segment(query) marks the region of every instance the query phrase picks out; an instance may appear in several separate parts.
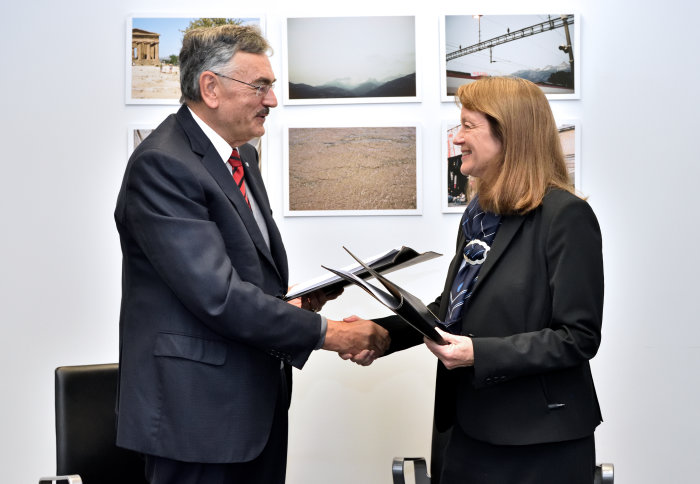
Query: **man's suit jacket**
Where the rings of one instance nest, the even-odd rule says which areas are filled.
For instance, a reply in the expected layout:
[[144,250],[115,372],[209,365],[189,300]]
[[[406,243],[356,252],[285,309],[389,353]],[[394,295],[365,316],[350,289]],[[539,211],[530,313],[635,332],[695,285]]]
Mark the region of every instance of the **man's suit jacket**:
[[[473,336],[474,367],[448,370],[438,362],[436,390],[435,423],[437,430],[444,431],[457,421],[468,436],[491,443],[519,445],[569,440],[591,435],[602,419],[588,362],[599,348],[603,302],[603,267],[600,229],[594,213],[586,202],[565,191],[554,189],[549,191],[538,208],[522,216],[504,216],[487,258],[480,271],[462,321],[462,334]],[[455,257],[450,266],[442,295],[429,307],[442,321],[445,317],[451,284],[460,265],[466,240],[460,227]],[[392,340],[391,353],[422,342],[419,334],[409,330],[395,316],[376,321],[390,330]]]
[[120,321],[120,379],[117,444],[140,452],[188,462],[226,463],[248,461],[258,456],[267,441],[280,381],[280,361],[301,368],[320,338],[321,316],[294,307],[279,299],[287,290],[288,269],[284,246],[272,216],[269,203],[257,165],[257,153],[249,144],[239,148],[245,167],[246,184],[261,209],[269,232],[269,249],[251,211],[214,146],[195,122],[185,105],[175,115],[171,115],[138,146],[129,161],[114,213],[123,252],[123,288]]

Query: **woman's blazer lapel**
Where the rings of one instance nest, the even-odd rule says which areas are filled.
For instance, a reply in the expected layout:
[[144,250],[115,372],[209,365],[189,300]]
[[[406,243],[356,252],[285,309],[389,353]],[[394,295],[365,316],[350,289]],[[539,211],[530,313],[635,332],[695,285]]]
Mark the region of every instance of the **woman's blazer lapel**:
[[[518,230],[521,226],[524,220],[524,216],[504,216],[486,260],[483,265],[480,271],[472,293],[472,297],[483,283],[492,269],[513,240]],[[456,248],[457,252],[448,270],[446,282],[440,302],[440,306],[438,316],[441,320],[445,317],[449,300],[449,295],[453,281],[458,271],[461,264],[462,258],[461,254],[466,244],[466,239],[460,225]],[[467,309],[462,316],[465,317],[469,311]]]
[[[471,297],[473,297],[488,278],[489,275],[516,236],[525,219],[525,216],[517,215],[511,216],[502,216],[501,223],[486,260],[478,274],[478,278],[474,286]],[[465,311],[465,314],[469,311]]]

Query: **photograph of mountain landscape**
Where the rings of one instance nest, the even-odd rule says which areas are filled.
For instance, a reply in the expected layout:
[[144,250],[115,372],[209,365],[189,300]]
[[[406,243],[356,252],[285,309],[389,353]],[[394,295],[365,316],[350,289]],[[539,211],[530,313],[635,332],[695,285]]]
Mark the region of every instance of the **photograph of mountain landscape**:
[[419,89],[416,76],[415,18],[411,16],[397,16],[369,17],[335,17],[287,18],[286,82],[284,86],[284,104],[331,104],[385,102],[416,102]]
[[545,14],[541,15],[473,15],[445,16],[443,20],[443,42],[441,56],[443,66],[442,89],[442,101],[452,101],[459,86],[487,76],[513,76],[527,79],[537,84],[550,99],[578,99],[578,84],[580,65],[578,57],[577,27],[578,19],[575,14]]

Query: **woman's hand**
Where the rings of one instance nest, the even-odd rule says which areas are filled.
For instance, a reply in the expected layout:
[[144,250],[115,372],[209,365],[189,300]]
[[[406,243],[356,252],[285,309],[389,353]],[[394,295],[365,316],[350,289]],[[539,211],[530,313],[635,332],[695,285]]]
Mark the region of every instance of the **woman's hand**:
[[448,344],[444,345],[440,345],[431,340],[426,337],[424,341],[429,350],[450,370],[455,368],[473,366],[474,362],[473,344],[471,338],[464,336],[448,333],[436,328],[438,332]]
[[349,353],[339,354],[340,357],[344,360],[350,360],[355,363],[361,366],[368,366],[372,364],[377,357],[375,350],[364,350],[354,355]]

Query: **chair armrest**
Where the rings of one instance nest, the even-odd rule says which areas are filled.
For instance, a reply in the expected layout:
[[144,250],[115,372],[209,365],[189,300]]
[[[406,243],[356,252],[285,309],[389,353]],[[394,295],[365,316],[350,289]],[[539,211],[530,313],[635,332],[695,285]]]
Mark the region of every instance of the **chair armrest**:
[[403,458],[397,457],[393,459],[392,466],[392,470],[393,484],[405,484],[405,461],[412,461],[413,463],[416,484],[430,484],[430,477],[428,476],[426,460],[423,458]]
[[68,484],[82,484],[82,478],[78,475],[65,475],[61,476],[57,476],[45,477],[39,479],[39,484],[45,484],[49,483],[52,484],[56,484],[64,482]]
[[614,484],[614,465],[610,463],[604,463],[596,466],[595,473],[594,484]]

